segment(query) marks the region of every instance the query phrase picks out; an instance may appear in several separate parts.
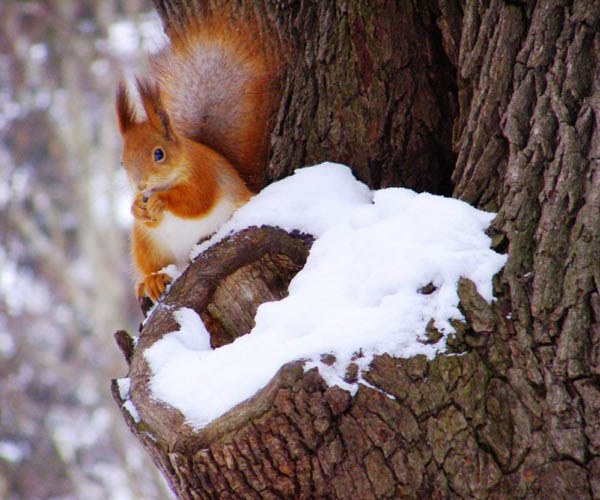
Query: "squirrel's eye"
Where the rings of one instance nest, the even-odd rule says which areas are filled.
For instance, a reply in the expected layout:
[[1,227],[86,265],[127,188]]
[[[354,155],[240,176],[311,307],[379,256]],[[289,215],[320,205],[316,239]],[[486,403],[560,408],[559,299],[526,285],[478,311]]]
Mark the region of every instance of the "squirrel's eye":
[[161,162],[164,160],[165,156],[165,154],[162,148],[156,147],[153,152],[153,157],[155,162]]

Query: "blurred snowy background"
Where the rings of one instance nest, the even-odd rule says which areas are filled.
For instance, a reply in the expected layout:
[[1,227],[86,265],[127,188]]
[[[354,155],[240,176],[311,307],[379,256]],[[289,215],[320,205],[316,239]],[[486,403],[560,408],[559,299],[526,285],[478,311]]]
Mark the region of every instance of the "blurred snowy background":
[[113,112],[114,85],[125,67],[130,71],[143,61],[143,54],[161,42],[160,27],[147,0],[47,0],[43,1],[1,0],[0,15],[0,499],[157,499],[171,496],[141,447],[130,435],[109,393],[109,379],[125,375],[125,364],[111,336],[119,327],[135,331],[141,317],[132,294],[127,244],[129,191],[119,164],[119,144]]

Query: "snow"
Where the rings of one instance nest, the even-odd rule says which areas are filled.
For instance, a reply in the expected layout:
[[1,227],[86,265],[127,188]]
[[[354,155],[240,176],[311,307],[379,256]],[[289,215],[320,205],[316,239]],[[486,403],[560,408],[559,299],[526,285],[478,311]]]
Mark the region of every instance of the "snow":
[[141,50],[152,53],[157,52],[163,48],[167,42],[166,36],[162,29],[161,23],[156,13],[152,12],[141,17],[137,24],[129,20],[124,20],[111,24],[108,28],[108,35],[106,40],[100,40],[96,41],[96,45],[100,52],[105,51],[119,57],[126,57],[137,56]]
[[130,378],[126,377],[117,380],[117,385],[119,393],[119,397],[124,401],[122,406],[131,416],[135,423],[137,423],[141,420],[137,409],[134,404],[130,399],[130,388],[131,382]]
[[131,382],[130,378],[126,377],[127,378],[117,379],[117,386],[119,391],[119,395],[121,399],[125,401],[125,400],[129,399],[130,395],[130,388]]
[[108,29],[108,41],[111,53],[118,54],[126,54],[137,53],[139,50],[139,31],[134,23],[127,21],[121,21],[110,25]]
[[29,454],[29,446],[25,443],[18,443],[11,441],[0,441],[0,459],[10,463],[18,463],[25,459]]
[[68,408],[55,407],[49,411],[45,418],[48,423],[53,444],[62,458],[67,462],[72,462],[82,450],[91,448],[99,443],[99,437],[107,433],[111,423],[111,414],[107,408],[99,407],[90,412],[82,410],[73,411]]
[[38,280],[32,271],[21,266],[13,260],[11,256],[6,253],[3,248],[0,248],[0,268],[2,271],[0,274],[0,295],[5,303],[6,311],[9,316],[16,316],[24,313],[41,314],[51,310],[52,301],[51,292],[45,283]]
[[28,50],[29,58],[38,63],[42,63],[48,60],[48,48],[45,44],[41,43],[37,43],[31,45]]
[[139,423],[141,419],[138,412],[136,408],[131,400],[128,400],[124,402],[123,407],[126,409],[133,419],[134,423]]
[[[269,186],[238,211],[212,238],[192,251],[192,257],[232,233],[253,225],[269,225],[310,233],[316,237],[305,267],[290,283],[289,296],[280,301],[260,305],[256,317],[256,325],[250,334],[215,350],[210,349],[208,333],[197,313],[186,307],[173,313],[180,329],[165,336],[144,352],[152,372],[150,386],[153,397],[180,410],[193,428],[201,428],[263,387],[284,363],[300,359],[305,360],[305,370],[316,366],[328,385],[337,385],[354,393],[361,382],[350,384],[343,380],[347,365],[353,361],[364,371],[375,354],[386,353],[403,358],[423,354],[430,358],[445,350],[445,336],[453,331],[449,320],[462,318],[458,306],[457,283],[460,277],[470,278],[486,300],[492,301],[492,277],[505,264],[505,257],[490,250],[490,239],[483,233],[495,215],[475,209],[462,201],[395,188],[372,191],[354,178],[348,168],[338,164],[326,163],[318,166],[300,169],[292,176]],[[444,335],[435,346],[421,340],[430,319]],[[333,354],[337,361],[330,367],[320,361],[322,354]],[[432,282],[436,289],[430,295],[419,292],[421,288]]]

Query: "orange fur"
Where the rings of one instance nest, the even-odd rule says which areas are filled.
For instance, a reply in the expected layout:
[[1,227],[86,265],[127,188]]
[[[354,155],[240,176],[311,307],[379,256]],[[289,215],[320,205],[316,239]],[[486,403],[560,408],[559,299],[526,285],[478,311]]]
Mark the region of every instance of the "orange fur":
[[[253,192],[263,187],[268,148],[268,122],[275,98],[275,65],[270,64],[259,35],[247,24],[230,25],[228,18],[191,19],[169,31],[170,46],[151,57],[151,71],[145,80],[137,80],[137,89],[145,116],[139,119],[123,82],[117,87],[116,108],[119,128],[123,143],[122,162],[135,193],[132,208],[134,219],[131,244],[133,262],[140,280],[136,288],[138,299],[145,295],[156,301],[169,281],[169,277],[159,272],[163,267],[176,262],[185,251],[186,234],[182,235],[180,228],[190,228],[198,233],[196,241],[214,231],[233,210],[247,201]],[[161,241],[165,234],[174,235],[174,241]]]

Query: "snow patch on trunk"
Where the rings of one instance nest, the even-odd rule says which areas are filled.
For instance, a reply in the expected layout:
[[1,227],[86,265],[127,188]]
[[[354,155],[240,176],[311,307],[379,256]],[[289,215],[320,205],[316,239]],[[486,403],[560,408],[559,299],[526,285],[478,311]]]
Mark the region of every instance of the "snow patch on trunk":
[[[278,226],[288,231],[300,230],[316,237],[305,266],[290,283],[288,296],[281,300],[260,305],[256,317],[256,324],[251,333],[215,350],[210,350],[208,333],[196,312],[184,308],[174,313],[181,329],[165,336],[144,353],[152,372],[150,386],[153,396],[181,411],[191,426],[199,429],[263,387],[283,364],[300,359],[306,360],[305,369],[317,367],[328,384],[337,385],[354,393],[361,382],[360,371],[367,369],[374,355],[385,353],[402,358],[422,354],[430,358],[446,349],[445,336],[452,331],[450,319],[463,319],[458,307],[457,282],[461,276],[472,280],[485,300],[492,301],[492,278],[504,265],[507,257],[490,250],[490,238],[484,232],[495,215],[476,209],[461,201],[399,188],[372,191],[354,178],[347,167],[329,162],[318,166],[300,169],[292,176],[269,186],[238,211],[210,240],[200,245],[192,252],[193,256],[233,233],[254,225]],[[431,319],[443,336],[435,345],[423,343],[423,335]],[[358,381],[351,384],[343,380],[349,362],[355,362],[359,368]],[[322,354],[333,354],[337,360],[332,366],[321,361]],[[430,283],[428,294],[422,291]]]

